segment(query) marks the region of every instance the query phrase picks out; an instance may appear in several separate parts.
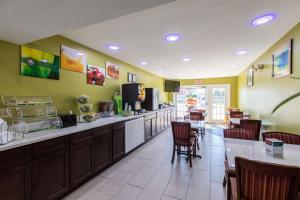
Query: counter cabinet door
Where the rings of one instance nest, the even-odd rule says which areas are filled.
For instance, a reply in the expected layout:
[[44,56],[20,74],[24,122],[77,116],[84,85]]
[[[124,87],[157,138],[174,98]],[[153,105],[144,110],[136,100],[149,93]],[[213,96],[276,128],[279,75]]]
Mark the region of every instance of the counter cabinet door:
[[47,156],[45,156],[34,161],[32,165],[32,191],[33,199],[36,200],[46,200],[44,199],[51,200],[58,199],[62,197],[68,192],[69,188],[69,159],[68,150],[64,151],[56,152],[52,152]]
[[70,174],[71,172],[70,182],[71,188],[75,188],[81,184],[89,179],[90,179],[93,174],[94,170],[93,159],[93,130],[86,130],[88,131],[84,131],[71,135],[70,142],[71,147],[70,156]]
[[151,139],[152,135],[152,121],[150,118],[149,120],[145,120],[145,139],[146,141],[150,139]]
[[18,166],[11,167],[7,169],[0,170],[0,199],[7,200],[31,200],[31,170],[30,163],[25,163],[27,164],[16,165]]
[[125,122],[121,122],[113,125],[112,141],[113,149],[112,154],[113,152],[113,161],[116,161],[124,157],[125,153]]
[[30,144],[26,146],[17,148],[0,152],[0,199],[9,200],[32,200],[31,191],[31,149]]
[[157,118],[153,118],[152,120],[151,118],[151,127],[152,125],[151,129],[152,137],[156,135],[157,134],[157,130],[156,127],[157,129],[156,121],[157,123]]
[[95,129],[94,149],[94,163],[95,171],[96,173],[100,172],[107,167],[111,165],[112,161],[112,127],[113,126],[109,125],[108,126],[100,127]]
[[55,139],[49,140],[32,145],[33,156],[32,167],[32,195],[34,200],[45,200],[58,199],[68,192],[69,188],[69,141],[67,136],[61,137]]

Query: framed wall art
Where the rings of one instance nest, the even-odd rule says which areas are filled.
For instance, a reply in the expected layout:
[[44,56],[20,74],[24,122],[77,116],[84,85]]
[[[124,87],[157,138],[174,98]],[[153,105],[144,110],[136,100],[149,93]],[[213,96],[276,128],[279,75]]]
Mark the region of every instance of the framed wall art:
[[272,57],[272,77],[275,78],[279,78],[287,76],[291,74],[292,74],[292,63],[293,45],[293,40],[290,40],[289,42],[284,45],[275,52],[274,53]]
[[87,82],[88,84],[97,85],[104,85],[105,81],[105,69],[102,67],[95,66],[93,65],[89,65],[88,63],[87,68]]
[[27,76],[40,78],[49,79],[59,80],[59,56],[55,55],[36,49],[25,46],[21,46],[21,75],[23,76]]
[[75,49],[62,45],[61,46],[61,68],[66,70],[73,71],[81,73],[86,73],[87,61],[87,55],[81,51]]
[[106,77],[114,80],[118,80],[119,78],[119,66],[116,64],[106,61]]

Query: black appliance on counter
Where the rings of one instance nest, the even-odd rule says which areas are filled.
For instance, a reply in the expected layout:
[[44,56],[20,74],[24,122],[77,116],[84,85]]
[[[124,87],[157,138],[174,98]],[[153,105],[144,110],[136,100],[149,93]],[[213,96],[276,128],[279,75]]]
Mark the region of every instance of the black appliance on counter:
[[68,128],[66,127],[76,126],[77,124],[77,116],[74,114],[66,114],[64,115],[60,115],[60,116],[62,123],[62,128]]
[[155,88],[147,88],[145,89],[146,93],[146,97],[145,100],[142,104],[142,107],[146,110],[150,111],[154,111],[159,109],[159,89]]
[[132,111],[136,111],[138,112],[142,109],[141,105],[143,101],[144,103],[145,97],[145,89],[144,84],[140,83],[131,83],[129,84],[123,84],[122,87],[122,106],[123,110],[125,109],[125,105],[131,106]]

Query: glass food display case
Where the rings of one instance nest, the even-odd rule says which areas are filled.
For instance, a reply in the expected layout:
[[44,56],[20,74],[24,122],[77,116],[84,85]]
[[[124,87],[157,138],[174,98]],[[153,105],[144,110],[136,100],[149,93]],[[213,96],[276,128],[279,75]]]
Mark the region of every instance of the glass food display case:
[[25,135],[29,133],[47,129],[55,128],[59,128],[63,125],[61,121],[57,114],[57,109],[52,105],[52,101],[51,97],[45,96],[31,96],[33,97],[27,96],[2,96],[2,101],[6,108],[0,110],[0,118],[3,118],[11,128],[13,130],[18,134],[20,134],[24,137]]

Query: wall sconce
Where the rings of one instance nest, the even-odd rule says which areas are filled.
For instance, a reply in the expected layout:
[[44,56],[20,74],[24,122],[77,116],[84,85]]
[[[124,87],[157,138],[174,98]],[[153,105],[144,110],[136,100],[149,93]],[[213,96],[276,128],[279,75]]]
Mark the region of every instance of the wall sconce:
[[253,69],[256,73],[258,70],[263,70],[264,68],[264,64],[260,64],[256,65],[253,65]]

